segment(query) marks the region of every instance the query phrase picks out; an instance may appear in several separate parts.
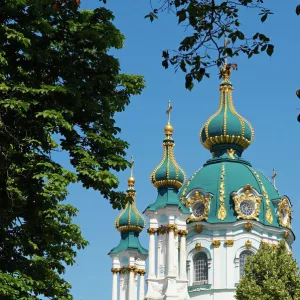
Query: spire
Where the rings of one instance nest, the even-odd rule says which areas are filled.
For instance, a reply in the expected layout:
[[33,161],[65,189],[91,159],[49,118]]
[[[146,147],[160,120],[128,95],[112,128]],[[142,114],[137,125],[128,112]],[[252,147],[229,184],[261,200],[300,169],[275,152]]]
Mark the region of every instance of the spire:
[[[222,79],[219,90],[220,90],[220,102],[218,111],[207,120],[200,132],[200,139],[203,146],[212,152],[225,152],[231,151],[231,154],[235,152],[240,156],[243,151],[250,145],[254,137],[254,130],[249,122],[237,113],[233,104],[232,95],[233,88],[230,79],[232,68],[236,68],[236,65],[232,64],[224,64],[221,69],[220,72]],[[229,157],[234,158],[230,155]]]
[[132,155],[131,159],[130,170],[130,176],[128,179],[128,187],[126,193],[127,199],[127,203],[124,209],[116,219],[115,224],[116,228],[121,232],[126,231],[130,231],[141,232],[146,224],[145,220],[141,214],[137,209],[135,204],[136,192],[134,185],[135,183],[135,179],[133,175],[133,170],[134,160]]
[[163,142],[164,152],[162,161],[160,163],[153,171],[150,178],[153,185],[158,188],[161,187],[174,187],[178,189],[182,186],[186,178],[185,172],[183,170],[177,163],[175,159],[174,153],[174,149],[175,144],[172,136],[173,132],[173,127],[170,122],[172,106],[169,100],[168,107],[166,112],[168,116],[168,122],[165,128],[165,138]]

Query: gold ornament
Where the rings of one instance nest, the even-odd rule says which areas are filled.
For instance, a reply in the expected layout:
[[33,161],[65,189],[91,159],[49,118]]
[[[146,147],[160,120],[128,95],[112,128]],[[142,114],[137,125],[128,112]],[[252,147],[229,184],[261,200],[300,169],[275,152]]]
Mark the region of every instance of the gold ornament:
[[227,149],[227,153],[231,159],[235,159],[234,153],[235,155],[236,150],[232,149]]
[[249,222],[247,222],[244,226],[245,230],[249,232],[251,231],[253,227],[253,223]]
[[234,240],[225,240],[225,243],[227,247],[232,247],[234,243]]
[[201,233],[203,229],[203,225],[199,224],[196,224],[194,228],[194,229],[197,233]]
[[119,272],[122,274],[126,274],[128,270],[126,267],[121,267],[123,268],[120,268]]
[[177,231],[177,226],[174,224],[168,224],[166,227],[168,232],[174,231],[174,233],[176,229]]
[[[250,185],[247,185],[241,189],[238,193],[232,193],[232,197],[234,201],[235,205],[235,210],[238,214],[237,219],[254,219],[258,221],[259,220],[258,218],[260,211],[261,198],[260,198]],[[243,214],[240,208],[240,206],[243,201],[249,201],[253,203],[254,209],[254,213],[251,215],[247,215]]]
[[186,236],[188,234],[188,230],[180,230],[179,229],[178,234],[182,236]]
[[252,242],[249,240],[248,239],[245,243],[246,248],[249,249],[252,247]]
[[285,231],[284,236],[285,240],[286,239],[290,236],[290,231]]
[[278,205],[278,210],[279,222],[280,226],[285,227],[291,229],[292,211],[291,211],[288,199],[285,196],[284,199],[283,197]]
[[195,249],[198,251],[200,251],[201,247],[201,242],[200,244],[199,242],[195,244]]
[[214,248],[219,248],[221,244],[221,241],[219,240],[214,240],[213,239],[212,244]]
[[158,234],[162,235],[166,233],[167,231],[167,226],[161,225],[158,229],[157,234],[160,235]]
[[112,268],[111,271],[113,274],[117,274],[120,270],[119,268]]
[[147,232],[149,235],[154,234],[159,230],[156,228],[149,228],[148,227]]
[[220,199],[220,205],[218,213],[218,218],[219,220],[223,220],[226,218],[227,214],[225,206],[225,181],[224,183],[225,175],[225,166],[223,163],[222,168],[220,184],[220,196],[219,201]]
[[136,266],[129,266],[128,269],[129,272],[135,272],[136,270]]
[[186,201],[184,204],[189,207],[190,207],[193,205],[197,202],[201,202],[204,206],[204,211],[202,215],[198,217],[195,217],[191,216],[187,219],[187,223],[204,220],[204,219],[207,220],[208,218],[208,214],[210,210],[210,206],[211,196],[208,194],[205,195],[201,193],[198,191],[194,191],[192,195]]

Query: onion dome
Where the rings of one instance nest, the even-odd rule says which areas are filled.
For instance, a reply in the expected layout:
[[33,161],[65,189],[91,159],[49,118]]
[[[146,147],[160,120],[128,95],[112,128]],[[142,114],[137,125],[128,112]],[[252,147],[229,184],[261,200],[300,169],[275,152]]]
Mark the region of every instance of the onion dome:
[[117,254],[122,251],[135,250],[144,255],[148,255],[148,251],[140,244],[139,238],[139,234],[147,224],[144,218],[141,213],[137,210],[135,202],[136,195],[136,191],[134,187],[135,182],[135,178],[133,176],[133,164],[134,162],[132,157],[131,164],[131,174],[128,180],[128,188],[126,192],[127,199],[127,203],[124,209],[117,218],[115,222],[115,226],[121,234],[121,239],[119,245],[111,250],[108,255]]
[[[132,174],[133,170],[131,166],[131,175],[128,179],[128,188],[126,192],[127,197],[128,201],[124,209],[117,218],[115,222],[115,226],[120,232],[127,231],[134,231],[141,232],[144,227],[146,226],[146,222],[144,218],[141,213],[137,210],[135,203],[136,192],[134,187],[135,181],[135,179]],[[133,159],[132,161],[132,167],[133,165]]]
[[220,85],[220,102],[218,111],[207,120],[200,132],[200,140],[204,147],[213,152],[223,149],[234,149],[240,153],[250,145],[254,137],[254,130],[249,122],[237,113],[233,105],[232,94],[233,88],[230,81],[231,69],[232,71],[231,64],[225,64],[221,69],[222,81]]
[[150,178],[152,183],[156,188],[163,187],[174,187],[178,189],[181,187],[186,179],[185,173],[181,167],[177,164],[174,155],[174,148],[175,144],[172,136],[173,132],[173,128],[170,122],[170,112],[172,108],[169,100],[169,104],[167,112],[168,114],[168,123],[165,127],[165,134],[166,136],[163,142],[164,152],[162,160],[160,163],[153,171]]
[[158,192],[157,198],[155,202],[147,207],[145,211],[156,211],[160,208],[164,208],[168,206],[176,206],[184,213],[189,213],[189,209],[182,204],[178,196],[178,189],[182,186],[186,179],[185,173],[181,167],[177,164],[174,155],[174,148],[175,144],[172,136],[173,132],[173,128],[170,122],[170,113],[172,108],[170,100],[167,111],[168,117],[168,122],[165,128],[165,138],[163,142],[164,151],[163,158],[159,165],[155,168],[151,175],[150,179],[152,184],[157,188]]

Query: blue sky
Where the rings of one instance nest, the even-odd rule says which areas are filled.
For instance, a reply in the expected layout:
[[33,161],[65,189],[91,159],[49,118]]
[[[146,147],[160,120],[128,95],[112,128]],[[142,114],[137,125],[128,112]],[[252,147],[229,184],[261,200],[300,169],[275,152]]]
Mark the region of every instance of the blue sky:
[[[117,115],[118,124],[122,129],[121,137],[130,143],[128,158],[133,154],[135,158],[135,171],[137,195],[137,206],[141,212],[156,199],[156,189],[150,184],[149,177],[152,170],[160,161],[162,154],[163,129],[166,122],[166,110],[168,98],[173,102],[172,123],[174,127],[174,138],[176,142],[175,154],[177,160],[190,177],[210,157],[210,153],[199,142],[199,131],[204,123],[217,109],[219,100],[218,81],[218,69],[211,69],[211,78],[196,85],[192,92],[185,90],[183,73],[176,73],[171,69],[166,71],[161,65],[161,53],[163,49],[172,49],[177,46],[183,34],[182,28],[178,27],[174,17],[166,15],[152,24],[143,18],[150,10],[150,0],[108,0],[107,7],[113,11],[116,17],[115,24],[126,37],[124,49],[115,52],[121,63],[122,72],[140,74],[145,77],[147,87],[139,97],[133,97],[130,105],[126,111]],[[240,66],[231,77],[234,87],[234,101],[237,111],[251,122],[255,130],[255,139],[251,146],[244,152],[244,158],[252,162],[254,168],[271,177],[273,167],[278,172],[277,186],[281,194],[286,194],[292,199],[294,214],[293,227],[295,234],[300,236],[300,220],[298,216],[300,212],[299,196],[300,174],[300,124],[296,120],[300,103],[295,94],[296,89],[300,88],[299,69],[299,60],[300,46],[299,31],[300,17],[296,17],[295,10],[298,0],[282,2],[282,1],[265,1],[275,14],[261,27],[266,34],[270,36],[275,45],[275,52],[272,58],[262,55],[249,59],[241,56],[232,60]],[[111,260],[107,254],[111,248],[119,243],[119,234],[114,227],[114,221],[119,212],[113,210],[107,201],[94,191],[88,191],[78,184],[71,186],[68,201],[79,208],[80,212],[74,222],[81,226],[84,237],[91,242],[89,246],[78,254],[77,263],[67,269],[66,278],[73,286],[73,295],[76,300],[88,300],[111,299]],[[246,13],[242,21],[247,31],[254,32],[256,24],[251,16]],[[101,4],[97,0],[82,0],[81,8],[91,9]],[[129,171],[118,175],[121,181],[120,188],[125,190]],[[300,243],[297,239],[293,248],[295,255],[300,262]],[[147,235],[144,231],[141,235],[141,243],[148,248]],[[64,165],[68,166],[67,156],[57,157]]]

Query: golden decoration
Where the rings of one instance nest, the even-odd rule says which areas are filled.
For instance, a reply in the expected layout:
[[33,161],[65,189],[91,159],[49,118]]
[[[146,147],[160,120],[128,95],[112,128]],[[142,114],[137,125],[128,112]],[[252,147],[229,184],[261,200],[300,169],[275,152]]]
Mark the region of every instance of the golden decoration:
[[185,200],[185,198],[187,190],[190,184],[194,178],[201,169],[201,168],[197,170],[188,181],[185,186],[182,192],[182,194],[180,198],[180,201],[185,205],[186,198]]
[[140,276],[144,276],[146,274],[146,270],[142,269],[138,269],[137,272]]
[[232,247],[234,243],[234,240],[225,240],[225,243],[227,247]]
[[238,145],[244,149],[248,148],[251,143],[252,142],[242,136],[226,135],[222,135],[220,136],[208,137],[205,141],[204,143],[201,137],[201,141],[204,147],[209,150],[215,145],[220,144],[234,144]]
[[285,240],[286,239],[290,236],[290,231],[286,230],[288,231],[285,231],[284,236]]
[[219,197],[220,202],[220,206],[218,212],[218,218],[219,220],[223,220],[226,218],[227,214],[225,206],[225,181],[224,183],[225,177],[225,166],[226,165],[222,164],[222,168],[220,182],[220,199]]
[[254,225],[252,224],[254,223],[248,222],[244,225],[245,230],[249,232],[251,231]]
[[249,249],[252,247],[252,242],[249,240],[248,239],[245,243],[246,248]]
[[179,229],[178,234],[182,236],[186,236],[188,234],[188,230],[180,230]]
[[236,150],[232,149],[227,149],[227,153],[231,159],[235,159],[234,153],[235,155]]
[[198,251],[200,251],[201,247],[201,242],[200,244],[199,242],[195,244],[195,249]]
[[130,266],[127,268],[129,272],[135,272],[137,268],[135,267],[137,266]]
[[113,274],[117,274],[120,270],[119,268],[112,268],[111,271]]
[[174,231],[174,233],[177,228],[178,227],[174,224],[169,224],[165,227],[167,227],[167,231],[170,232]]
[[203,225],[199,224],[196,224],[194,228],[194,229],[197,233],[201,233],[203,229]]
[[162,235],[166,233],[167,231],[167,226],[161,225],[158,229],[157,234],[160,235],[158,234]]
[[[253,189],[250,185],[246,185],[245,187],[241,189],[238,193],[232,193],[232,197],[234,201],[235,205],[235,210],[238,215],[237,219],[243,218],[241,219],[254,219],[258,221],[259,220],[258,215],[259,217],[260,210],[261,198],[255,193]],[[246,200],[252,202],[254,206],[254,213],[251,215],[247,215],[243,214],[240,208],[241,203]]]
[[155,234],[158,230],[157,228],[148,228],[147,231],[147,233],[151,235],[151,234]]
[[123,267],[119,269],[119,272],[122,274],[126,274],[128,270],[128,268],[124,267]]
[[190,207],[198,202],[202,203],[204,206],[204,211],[202,215],[198,217],[195,217],[191,216],[187,219],[187,223],[193,222],[196,221],[207,220],[208,218],[208,214],[210,210],[210,202],[212,198],[211,197],[209,194],[201,194],[203,193],[197,190],[192,193],[192,195],[188,197],[190,198],[184,203],[187,207]]
[[278,209],[279,221],[280,226],[285,227],[291,229],[292,211],[291,211],[288,199],[285,197],[283,197],[278,205]]
[[214,240],[213,239],[212,244],[214,248],[219,248],[221,244],[221,241],[219,240]]
[[266,200],[267,209],[266,214],[266,219],[268,223],[272,224],[273,222],[273,217],[270,206],[270,202],[269,197],[264,185],[261,180],[258,174],[253,168],[249,167],[248,168],[252,170],[253,173],[256,177],[260,185],[263,192],[263,195]]

